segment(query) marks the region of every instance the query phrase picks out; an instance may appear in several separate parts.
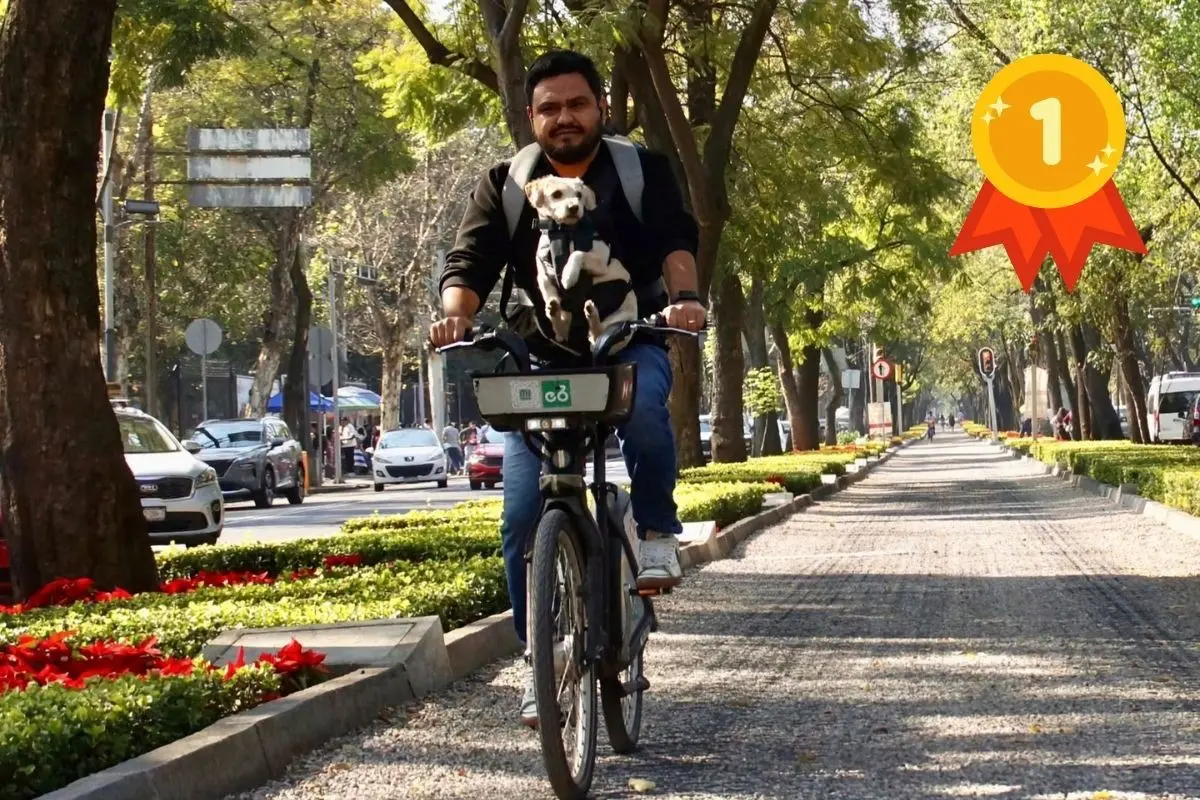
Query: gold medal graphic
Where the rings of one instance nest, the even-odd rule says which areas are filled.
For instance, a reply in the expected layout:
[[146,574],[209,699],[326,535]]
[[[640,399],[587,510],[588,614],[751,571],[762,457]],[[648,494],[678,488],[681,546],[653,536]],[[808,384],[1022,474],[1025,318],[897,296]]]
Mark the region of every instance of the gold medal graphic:
[[972,115],[972,147],[986,180],[950,253],[956,255],[996,244],[1004,245],[1026,290],[1030,288],[1047,253],[1052,254],[1069,289],[1073,289],[1093,243],[1103,243],[1143,253],[1145,248],[1112,180],[1124,148],[1127,130],[1118,94],[1098,71],[1078,59],[1053,53],[1025,57],[1004,67],[988,82],[975,104]]

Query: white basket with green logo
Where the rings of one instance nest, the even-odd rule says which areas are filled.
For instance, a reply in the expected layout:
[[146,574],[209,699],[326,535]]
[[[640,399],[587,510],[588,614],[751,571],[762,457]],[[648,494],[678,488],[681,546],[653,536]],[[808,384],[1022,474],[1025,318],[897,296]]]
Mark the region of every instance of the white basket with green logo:
[[[595,422],[617,425],[626,421],[632,408],[637,369],[631,363],[598,369],[540,371],[529,374],[473,375],[476,398],[481,415],[497,430],[559,428]],[[552,421],[557,424],[528,424],[529,420]]]

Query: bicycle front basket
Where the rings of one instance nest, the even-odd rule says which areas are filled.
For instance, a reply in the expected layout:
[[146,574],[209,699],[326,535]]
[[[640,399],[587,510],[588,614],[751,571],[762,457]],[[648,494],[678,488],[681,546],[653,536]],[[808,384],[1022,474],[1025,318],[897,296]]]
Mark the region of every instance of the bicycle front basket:
[[[616,426],[627,421],[632,410],[636,379],[636,367],[632,364],[620,364],[602,368],[545,370],[529,374],[472,374],[479,412],[496,430],[521,430],[545,427],[575,427],[597,422]],[[543,421],[531,424],[529,420]]]

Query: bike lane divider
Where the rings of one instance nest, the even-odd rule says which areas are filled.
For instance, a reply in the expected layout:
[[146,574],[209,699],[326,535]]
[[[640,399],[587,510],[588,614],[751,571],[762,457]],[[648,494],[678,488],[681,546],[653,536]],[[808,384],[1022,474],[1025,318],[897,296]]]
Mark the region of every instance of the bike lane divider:
[[[327,654],[326,664],[335,673],[333,679],[221,720],[196,733],[45,794],[39,800],[125,800],[134,796],[162,800],[213,800],[254,789],[283,776],[294,761],[329,741],[368,726],[389,708],[420,700],[496,661],[517,655],[521,649],[514,630],[511,611],[503,611],[444,634],[438,617],[427,617],[287,628],[230,631],[212,642],[204,654],[218,665],[231,661],[244,646],[247,660],[278,646],[276,640],[304,636],[304,646]],[[911,442],[907,440],[870,459],[862,459],[818,488],[721,529],[700,527],[697,531],[708,536],[681,546],[680,560],[685,570],[725,557],[754,533],[783,520],[861,480]]]

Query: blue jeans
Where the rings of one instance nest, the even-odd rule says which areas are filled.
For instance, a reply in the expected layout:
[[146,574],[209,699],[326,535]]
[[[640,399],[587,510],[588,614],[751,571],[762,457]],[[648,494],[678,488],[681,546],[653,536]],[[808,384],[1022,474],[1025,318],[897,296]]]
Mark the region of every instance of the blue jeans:
[[[632,343],[615,356],[622,363],[636,362],[637,371],[634,407],[630,420],[616,430],[631,482],[632,509],[640,538],[645,538],[646,530],[677,535],[682,531],[673,497],[677,470],[675,441],[666,404],[672,385],[672,375],[666,351],[654,345]],[[505,435],[502,485],[504,506],[501,525],[502,547],[515,628],[521,641],[526,640],[526,574],[525,551],[527,537],[533,534],[541,506],[539,484],[542,462],[530,451],[519,433],[511,432]]]

